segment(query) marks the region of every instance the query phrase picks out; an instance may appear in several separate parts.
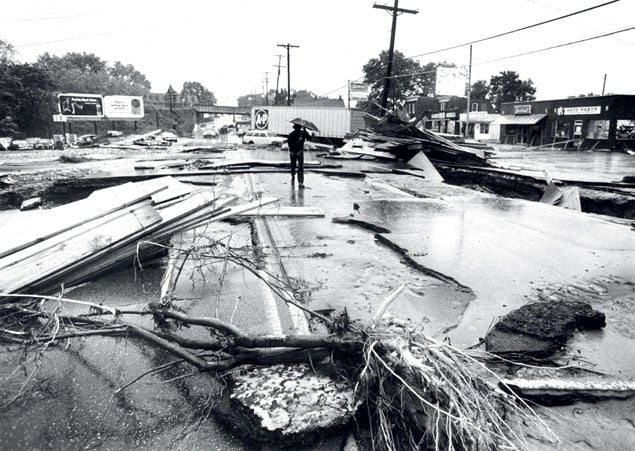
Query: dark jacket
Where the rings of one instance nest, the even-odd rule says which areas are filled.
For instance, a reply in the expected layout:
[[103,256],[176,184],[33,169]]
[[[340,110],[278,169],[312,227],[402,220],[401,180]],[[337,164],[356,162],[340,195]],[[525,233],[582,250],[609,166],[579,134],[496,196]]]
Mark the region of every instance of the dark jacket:
[[301,129],[294,129],[288,136],[288,141],[289,151],[293,153],[299,153],[303,151],[304,143],[307,140],[311,140],[311,136],[305,130]]

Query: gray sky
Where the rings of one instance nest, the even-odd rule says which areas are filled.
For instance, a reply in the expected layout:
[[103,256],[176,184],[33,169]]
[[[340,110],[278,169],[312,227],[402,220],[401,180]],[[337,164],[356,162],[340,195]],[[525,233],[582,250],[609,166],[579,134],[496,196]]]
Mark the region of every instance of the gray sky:
[[[94,53],[109,62],[131,63],[150,80],[154,92],[165,92],[170,83],[179,91],[184,81],[199,81],[215,94],[220,104],[234,105],[238,96],[263,90],[265,72],[269,72],[269,88],[275,88],[277,55],[287,53],[276,44],[289,43],[301,46],[291,50],[291,89],[307,89],[317,94],[346,98],[346,82],[363,76],[362,65],[388,47],[391,22],[389,13],[372,7],[373,3],[392,5],[392,1],[346,0],[295,1],[209,0],[149,1],[127,0],[3,0],[0,18],[0,38],[7,40],[17,48],[19,61],[31,62],[44,52],[61,55],[71,51]],[[622,0],[616,3],[560,21],[473,45],[472,81],[489,78],[503,70],[517,71],[523,79],[532,78],[539,99],[560,98],[578,94],[601,93],[604,74],[607,74],[606,93],[635,94],[635,80],[632,75],[635,51],[635,30],[553,50],[496,61],[492,60],[579,40],[635,26],[635,0]],[[422,63],[447,61],[459,65],[468,65],[469,47],[423,56],[415,56],[529,25],[609,1],[603,0],[400,0],[399,7],[420,10],[418,15],[406,14],[399,16],[395,48]],[[282,70],[280,85],[286,87],[286,69]]]

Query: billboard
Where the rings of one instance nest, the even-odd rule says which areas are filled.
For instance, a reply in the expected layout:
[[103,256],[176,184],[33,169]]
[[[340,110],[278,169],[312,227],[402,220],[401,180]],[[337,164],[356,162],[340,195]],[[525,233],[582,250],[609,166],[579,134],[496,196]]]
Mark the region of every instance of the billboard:
[[453,67],[437,66],[435,95],[440,96],[455,96],[464,97],[466,94],[466,67]]
[[371,86],[367,83],[353,82],[349,82],[349,96],[351,100],[367,100],[370,87]]
[[85,94],[74,94],[58,94],[58,105],[60,114],[67,117],[68,119],[87,120],[98,120],[104,118],[103,107],[103,98],[101,95]]
[[140,96],[128,96],[114,95],[112,96],[105,96],[103,99],[103,111],[107,119],[130,120],[136,120],[144,118],[144,111],[143,98]]

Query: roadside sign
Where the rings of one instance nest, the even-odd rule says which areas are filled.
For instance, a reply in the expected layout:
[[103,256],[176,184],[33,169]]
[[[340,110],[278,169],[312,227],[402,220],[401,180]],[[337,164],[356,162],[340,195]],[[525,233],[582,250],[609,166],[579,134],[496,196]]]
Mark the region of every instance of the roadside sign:
[[68,122],[68,117],[60,114],[54,114],[53,117],[53,121],[56,122]]
[[453,67],[437,66],[435,94],[438,96],[453,96],[464,97],[466,94],[466,85],[467,75],[465,67]]
[[72,118],[88,120],[98,120],[103,118],[103,98],[101,95],[85,94],[58,94],[58,106],[60,114],[67,117]]
[[371,86],[367,83],[353,82],[349,82],[349,95],[351,100],[367,100],[370,87]]
[[144,109],[143,98],[140,96],[128,96],[115,95],[111,96],[104,96],[103,100],[104,114],[107,119],[128,120],[138,120],[144,118]]

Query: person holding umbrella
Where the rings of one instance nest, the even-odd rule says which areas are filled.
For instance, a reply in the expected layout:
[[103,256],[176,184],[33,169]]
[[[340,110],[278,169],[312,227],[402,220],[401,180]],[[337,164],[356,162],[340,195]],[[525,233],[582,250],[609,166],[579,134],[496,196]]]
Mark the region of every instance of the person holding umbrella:
[[303,171],[304,157],[303,153],[304,147],[304,142],[307,140],[311,140],[311,135],[307,132],[305,127],[299,123],[293,123],[293,130],[288,136],[288,143],[290,160],[291,180],[293,186],[295,181],[296,166],[297,166],[298,182],[298,188],[304,188],[304,169]]

